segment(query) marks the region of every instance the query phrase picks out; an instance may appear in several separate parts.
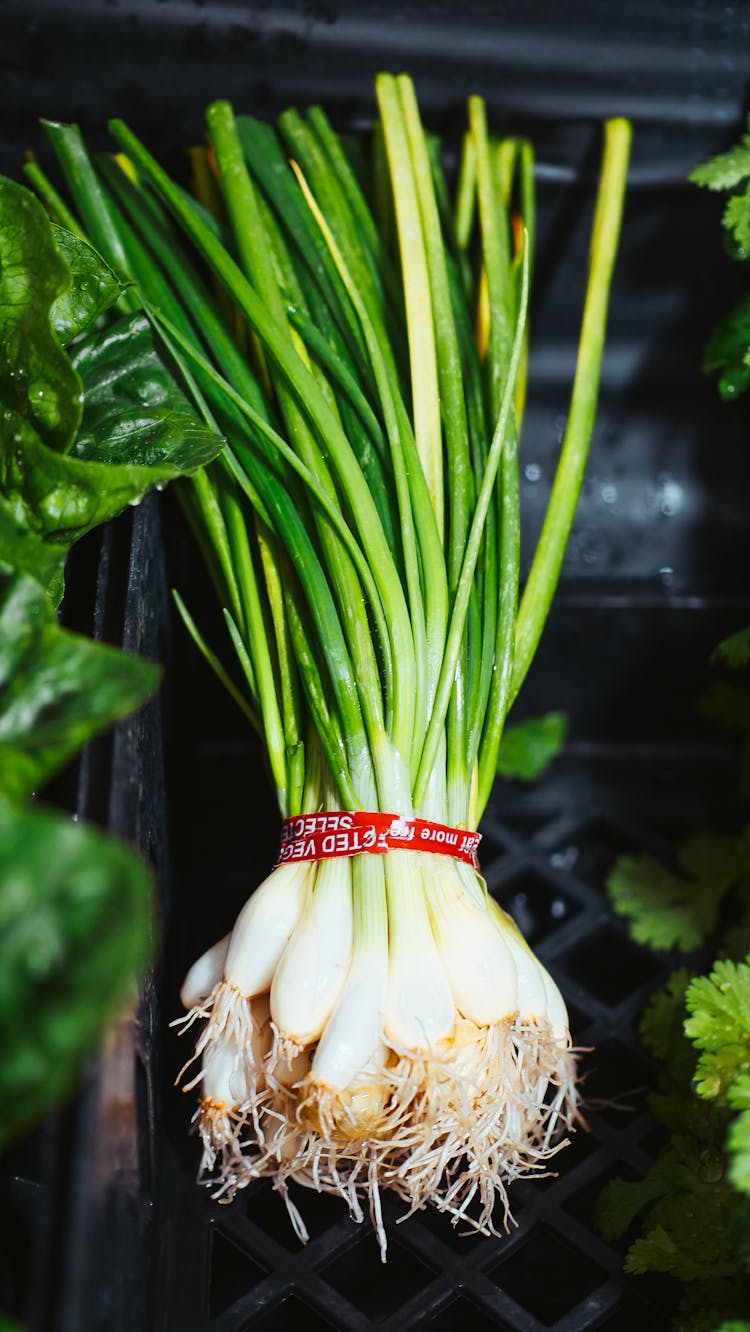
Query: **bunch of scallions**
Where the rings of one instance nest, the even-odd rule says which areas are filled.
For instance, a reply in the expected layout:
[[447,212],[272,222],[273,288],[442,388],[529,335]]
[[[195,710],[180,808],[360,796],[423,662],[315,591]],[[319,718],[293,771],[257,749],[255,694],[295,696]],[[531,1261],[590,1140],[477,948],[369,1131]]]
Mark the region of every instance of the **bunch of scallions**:
[[523,410],[535,210],[532,148],[524,140],[489,136],[483,101],[471,97],[454,195],[448,191],[438,142],[424,132],[410,78],[383,75],[375,82],[379,115],[371,140],[339,138],[321,109],[285,112],[273,128],[218,102],[207,109],[208,147],[192,150],[193,192],[175,183],[122,121],[110,125],[120,153],[92,160],[75,126],[46,125],[73,199],[73,214],[35,163],[27,174],[59,222],[84,231],[113,267],[133,280],[125,308],[145,311],[201,415],[228,441],[220,459],[183,486],[183,501],[209,566],[243,677],[239,687],[179,602],[190,632],[263,740],[281,814],[293,831],[333,829],[327,847],[368,845],[334,838],[354,811],[391,815],[404,847],[281,862],[251,894],[232,931],[194,964],[183,985],[186,1025],[201,1032],[184,1082],[198,1091],[204,1172],[225,1199],[257,1177],[271,1177],[303,1239],[304,1224],[286,1189],[289,1179],[342,1195],[356,1220],[368,1209],[385,1253],[380,1190],[394,1189],[414,1211],[430,1203],[488,1233],[498,1199],[508,1224],[507,1184],[518,1176],[543,1173],[576,1115],[575,1060],[561,994],[469,860],[410,848],[416,818],[461,833],[475,831],[492,788],[504,722],[536,650],[570,532],[593,425],[610,283],[619,232],[629,145],[627,122],[606,123],[576,372],[556,477],[523,595],[519,596],[518,434]]

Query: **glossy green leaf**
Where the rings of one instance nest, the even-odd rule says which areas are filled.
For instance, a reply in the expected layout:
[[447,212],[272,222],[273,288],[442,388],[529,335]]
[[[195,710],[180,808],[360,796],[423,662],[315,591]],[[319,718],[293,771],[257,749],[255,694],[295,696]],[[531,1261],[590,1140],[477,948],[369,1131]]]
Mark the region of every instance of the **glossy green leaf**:
[[0,796],[22,801],[68,761],[89,737],[139,706],[155,690],[160,676],[157,665],[60,628],[44,591],[33,578],[0,567]]
[[71,1090],[94,1041],[125,1003],[150,952],[150,884],[148,870],[130,851],[101,833],[39,808],[19,811],[0,800],[0,1042],[4,1054],[0,1066],[0,1144],[18,1134]]
[[221,437],[203,425],[155,349],[151,327],[144,315],[124,316],[108,328],[84,339],[73,351],[72,361],[83,383],[85,399],[81,428],[70,455],[78,459],[114,466],[149,468],[154,472],[153,485],[193,471],[216,456],[223,444]]
[[52,605],[58,606],[64,593],[64,576],[65,548],[45,541],[17,520],[11,507],[4,497],[0,494],[0,565],[10,566],[19,572],[33,576],[45,589]]
[[716,324],[710,335],[704,352],[703,367],[708,373],[717,373],[720,394],[727,401],[733,400],[745,391],[750,381],[750,368],[746,360],[750,343],[750,298],[744,298]]
[[0,485],[17,523],[56,543],[67,545],[140,499],[155,486],[161,488],[179,476],[194,472],[218,454],[224,439],[202,425],[155,352],[147,320],[128,317],[88,341],[85,337],[76,349],[75,362],[84,383],[86,400],[81,429],[71,453],[62,457],[46,447],[22,416],[8,412],[12,428],[5,448],[0,439]]
[[52,233],[55,245],[65,261],[71,276],[70,286],[54,301],[51,313],[52,325],[61,344],[66,345],[116,302],[125,287],[93,247],[84,239],[60,226],[52,225]]
[[52,306],[71,285],[71,273],[55,243],[51,226],[43,207],[28,190],[0,176],[0,448],[6,448],[14,430],[13,415],[17,413],[28,421],[50,449],[64,454],[76,434],[82,411],[80,382],[52,327],[50,316]]

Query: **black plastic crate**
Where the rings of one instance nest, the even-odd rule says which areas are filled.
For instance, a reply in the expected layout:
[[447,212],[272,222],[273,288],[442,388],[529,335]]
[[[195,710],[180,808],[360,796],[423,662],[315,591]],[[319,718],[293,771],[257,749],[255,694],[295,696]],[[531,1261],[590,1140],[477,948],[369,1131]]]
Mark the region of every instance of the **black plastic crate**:
[[171,1085],[185,1052],[167,1022],[179,1013],[178,985],[189,961],[224,930],[274,857],[276,817],[253,740],[194,652],[169,605],[170,582],[200,597],[201,571],[173,506],[149,501],[110,531],[75,557],[68,614],[99,634],[165,661],[168,676],[160,699],[84,756],[66,787],[78,813],[103,821],[154,860],[159,882],[162,948],[137,1014],[125,1018],[92,1065],[78,1103],[10,1155],[6,1177],[7,1261],[16,1311],[32,1332],[241,1332],[305,1329],[497,1328],[509,1332],[659,1329],[673,1322],[674,1287],[622,1277],[622,1252],[599,1239],[592,1221],[594,1198],[609,1172],[638,1175],[648,1168],[651,1124],[643,1101],[653,1070],[637,1041],[637,1020],[647,995],[672,962],[631,945],[608,909],[602,884],[618,852],[644,846],[658,850],[721,808],[731,787],[731,757],[693,710],[711,646],[750,613],[747,411],[722,407],[698,368],[707,330],[735,297],[737,272],[721,254],[717,205],[684,182],[691,165],[728,144],[739,127],[750,67],[747,6],[683,5],[465,3],[459,15],[442,4],[262,5],[101,0],[85,4],[0,0],[0,60],[6,109],[0,128],[0,166],[15,175],[25,146],[43,147],[34,117],[76,118],[99,144],[107,116],[121,113],[179,170],[179,147],[200,134],[203,104],[225,94],[241,109],[270,116],[291,102],[326,101],[341,127],[365,128],[372,115],[370,75],[381,66],[412,71],[426,118],[454,144],[466,93],[487,94],[494,123],[530,131],[539,150],[540,227],[528,408],[521,462],[526,537],[541,521],[567,405],[583,279],[600,116],[625,113],[635,121],[634,156],[592,458],[558,597],[521,702],[524,714],[560,707],[570,714],[570,744],[545,781],[530,789],[499,784],[484,823],[483,865],[492,891],[517,917],[566,994],[578,1043],[588,1047],[589,1126],[560,1157],[560,1175],[513,1190],[518,1226],[503,1240],[458,1236],[444,1217],[426,1212],[399,1226],[399,1206],[386,1203],[390,1265],[383,1271],[369,1226],[354,1227],[337,1200],[297,1190],[312,1242],[297,1244],[280,1199],[265,1185],[245,1190],[230,1207],[215,1203],[195,1183],[198,1143],[187,1135],[192,1104]]

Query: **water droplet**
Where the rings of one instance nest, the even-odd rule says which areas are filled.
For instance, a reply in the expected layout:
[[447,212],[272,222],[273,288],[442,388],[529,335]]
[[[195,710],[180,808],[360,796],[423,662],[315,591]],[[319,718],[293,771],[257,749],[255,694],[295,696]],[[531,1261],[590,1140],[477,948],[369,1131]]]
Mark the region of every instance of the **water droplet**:
[[670,566],[666,565],[659,568],[659,575],[664,586],[668,587],[674,582],[674,569]]
[[606,504],[613,504],[617,500],[618,494],[617,488],[612,484],[606,484],[602,486],[601,494],[602,501]]
[[140,504],[142,496],[138,496],[130,499],[128,503],[130,507],[136,507]]
[[579,849],[573,845],[568,846],[555,851],[549,857],[550,863],[554,868],[566,871],[571,870],[577,861],[579,854]]
[[541,477],[541,467],[536,463],[528,463],[524,470],[525,478],[530,482],[534,483],[539,481]]
[[659,510],[663,516],[672,516],[683,507],[683,493],[682,486],[666,474],[661,474],[658,479],[658,483],[660,491],[659,500]]

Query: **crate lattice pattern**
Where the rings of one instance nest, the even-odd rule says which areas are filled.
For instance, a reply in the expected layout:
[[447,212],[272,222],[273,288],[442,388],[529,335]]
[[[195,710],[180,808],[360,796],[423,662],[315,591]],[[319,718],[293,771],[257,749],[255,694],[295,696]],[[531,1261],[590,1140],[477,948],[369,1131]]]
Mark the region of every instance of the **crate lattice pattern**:
[[337,1329],[341,1332],[418,1329],[500,1329],[506,1332],[629,1332],[639,1324],[654,1332],[670,1327],[676,1288],[647,1279],[627,1280],[622,1275],[622,1253],[597,1235],[592,1213],[601,1185],[613,1172],[635,1178],[647,1170],[653,1125],[645,1104],[654,1069],[638,1042],[637,1025],[645,1000],[674,964],[632,944],[608,908],[603,882],[618,854],[637,849],[664,850],[674,829],[640,825],[618,811],[579,799],[569,777],[526,791],[497,791],[483,824],[482,865],[491,893],[512,913],[562,989],[569,1007],[576,1045],[594,1048],[582,1054],[588,1130],[579,1131],[560,1155],[560,1176],[515,1184],[510,1194],[516,1225],[503,1240],[456,1232],[447,1216],[427,1210],[399,1225],[402,1203],[383,1197],[389,1245],[387,1267],[383,1269],[369,1223],[353,1225],[341,1200],[300,1188],[293,1192],[311,1236],[308,1246],[298,1244],[282,1201],[265,1181],[249,1188],[227,1207],[213,1202],[195,1186],[187,1155],[172,1161],[172,1187],[200,1235],[191,1242],[196,1265],[188,1276],[193,1321],[183,1323],[189,1304],[164,1324],[173,1332],[253,1332]]

